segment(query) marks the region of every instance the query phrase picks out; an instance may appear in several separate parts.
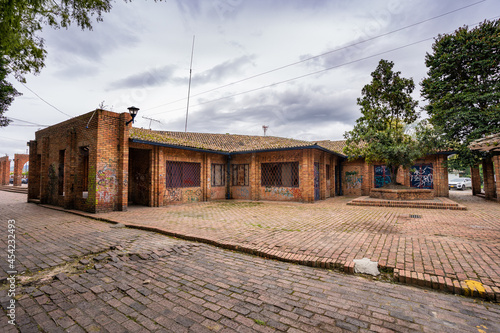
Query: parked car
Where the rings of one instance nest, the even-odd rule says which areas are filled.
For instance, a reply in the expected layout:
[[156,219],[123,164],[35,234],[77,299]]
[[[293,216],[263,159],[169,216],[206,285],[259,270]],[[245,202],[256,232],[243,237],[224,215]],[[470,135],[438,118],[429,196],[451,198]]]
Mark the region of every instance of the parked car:
[[9,183],[12,184],[13,184],[14,179],[12,178],[10,178]]
[[28,184],[28,178],[23,178],[21,181],[22,184]]
[[456,178],[449,181],[449,189],[451,189],[453,188],[461,190],[465,190],[472,187],[472,183],[471,178]]

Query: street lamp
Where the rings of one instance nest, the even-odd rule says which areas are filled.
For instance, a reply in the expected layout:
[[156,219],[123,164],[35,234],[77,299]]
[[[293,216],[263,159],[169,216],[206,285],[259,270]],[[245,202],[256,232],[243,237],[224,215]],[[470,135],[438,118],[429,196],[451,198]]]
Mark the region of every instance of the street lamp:
[[127,123],[126,121],[126,125],[127,125],[132,122],[133,124],[134,119],[137,114],[139,110],[140,109],[134,106],[130,106],[132,107],[128,107],[129,112],[132,118]]

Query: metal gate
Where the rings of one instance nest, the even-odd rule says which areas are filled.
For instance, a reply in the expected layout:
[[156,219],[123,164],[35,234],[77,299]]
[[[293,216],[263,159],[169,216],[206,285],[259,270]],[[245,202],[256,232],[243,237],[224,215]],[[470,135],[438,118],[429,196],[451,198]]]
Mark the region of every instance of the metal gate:
[[316,200],[320,200],[320,188],[319,163],[314,163],[314,199]]

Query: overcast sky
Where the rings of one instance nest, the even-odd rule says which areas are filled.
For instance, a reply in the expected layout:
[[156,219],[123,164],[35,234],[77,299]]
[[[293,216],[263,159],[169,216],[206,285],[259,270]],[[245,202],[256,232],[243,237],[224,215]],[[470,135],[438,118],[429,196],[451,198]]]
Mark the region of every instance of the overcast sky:
[[[6,128],[0,128],[0,155],[8,154],[12,159],[15,153],[27,153],[26,143],[42,125],[51,125],[95,109],[102,103],[106,109],[116,112],[127,112],[127,107],[134,105],[140,109],[134,126],[161,130],[184,131],[192,44],[195,35],[188,131],[199,132],[263,135],[262,125],[270,126],[267,135],[309,140],[341,140],[345,131],[351,130],[360,113],[355,100],[361,96],[361,88],[371,81],[370,73],[374,71],[380,59],[392,60],[403,77],[413,77],[417,87],[413,97],[420,99],[420,83],[427,71],[424,60],[437,34],[450,33],[464,25],[471,26],[500,15],[499,0],[392,0],[387,1],[307,0],[200,0],[159,2],[140,0],[128,3],[118,0],[109,14],[104,14],[104,22],[94,24],[93,31],[82,31],[75,27],[65,30],[44,29],[43,35],[48,53],[46,66],[38,76],[28,75],[26,87],[16,82],[15,87],[24,94],[15,100],[6,116],[36,124],[16,121]],[[152,121],[141,117],[149,117],[158,121]]]

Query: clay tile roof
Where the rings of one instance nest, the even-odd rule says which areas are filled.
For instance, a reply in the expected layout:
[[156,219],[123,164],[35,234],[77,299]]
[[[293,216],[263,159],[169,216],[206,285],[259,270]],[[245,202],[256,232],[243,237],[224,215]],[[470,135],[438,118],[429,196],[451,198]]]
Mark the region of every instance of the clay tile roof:
[[496,133],[474,141],[468,146],[472,150],[487,151],[494,152],[492,151],[500,152],[500,133]]
[[344,149],[346,140],[329,141],[331,140],[324,140],[320,141],[317,141],[317,144],[322,147],[326,149],[337,153],[342,155],[346,155],[343,152],[343,147]]
[[215,151],[219,151],[231,153],[251,151],[281,149],[284,148],[297,148],[314,146],[314,142],[293,139],[269,136],[255,136],[227,134],[198,133],[184,132],[158,131],[144,129],[130,128],[130,138],[140,140],[184,147]]

